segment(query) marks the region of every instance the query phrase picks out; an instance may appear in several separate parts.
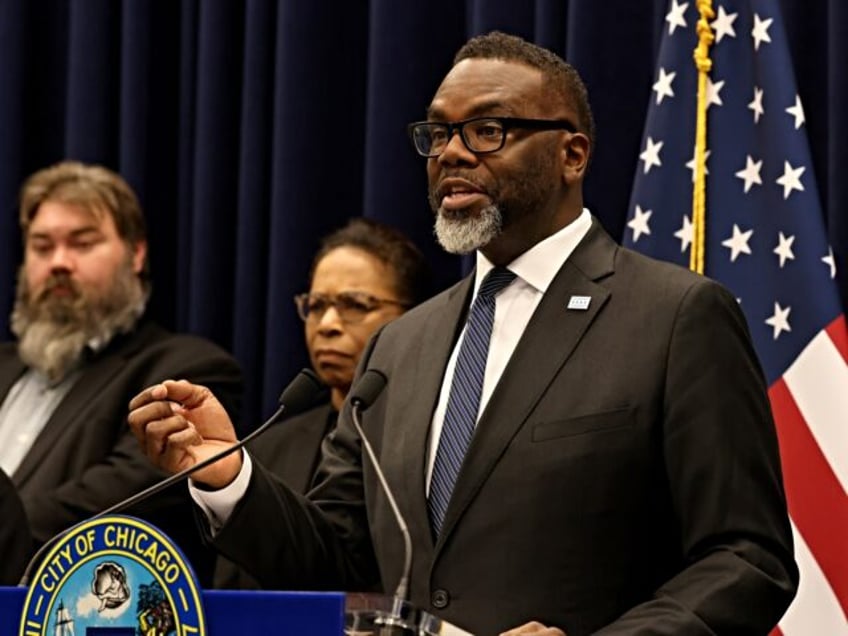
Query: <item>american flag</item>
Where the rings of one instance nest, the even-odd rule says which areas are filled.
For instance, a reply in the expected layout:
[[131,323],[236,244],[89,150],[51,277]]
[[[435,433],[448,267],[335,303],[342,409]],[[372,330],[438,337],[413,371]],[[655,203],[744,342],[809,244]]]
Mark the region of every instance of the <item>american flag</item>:
[[[827,240],[805,128],[805,115],[797,92],[778,0],[722,0],[713,3],[714,15],[710,21],[715,39],[710,51],[712,66],[707,84],[707,123],[705,274],[722,282],[735,293],[747,318],[766,375],[781,448],[781,457],[801,579],[798,595],[774,633],[787,635],[848,635],[848,332],[836,285],[836,262]],[[671,1],[664,25],[664,33],[630,206],[624,243],[644,253],[688,266],[691,247],[697,81],[693,52],[699,42],[695,27],[700,15],[695,2]]]

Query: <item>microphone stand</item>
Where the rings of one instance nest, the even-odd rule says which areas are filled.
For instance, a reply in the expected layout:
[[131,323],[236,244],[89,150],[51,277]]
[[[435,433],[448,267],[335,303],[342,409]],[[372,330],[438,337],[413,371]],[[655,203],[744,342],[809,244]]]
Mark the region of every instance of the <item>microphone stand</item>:
[[395,598],[403,601],[407,600],[413,552],[411,538],[406,522],[401,513],[372,447],[361,426],[359,412],[368,406],[360,398],[353,398],[352,403],[352,420],[374,469],[384,494],[388,501],[402,535],[404,543],[404,564],[401,577],[394,594]]
[[382,604],[388,597],[380,597],[369,602],[369,595],[357,595],[352,604],[350,593],[347,600],[348,615],[354,622],[349,633],[379,634],[379,636],[425,636],[438,634],[444,636],[472,636],[463,630],[441,619],[413,606],[407,601],[413,554],[411,535],[371,445],[362,428],[360,414],[372,405],[387,384],[387,377],[377,369],[366,369],[350,396],[352,421],[380,484],[383,493],[388,501],[404,540],[404,563],[402,573],[391,602],[391,609],[383,609]]

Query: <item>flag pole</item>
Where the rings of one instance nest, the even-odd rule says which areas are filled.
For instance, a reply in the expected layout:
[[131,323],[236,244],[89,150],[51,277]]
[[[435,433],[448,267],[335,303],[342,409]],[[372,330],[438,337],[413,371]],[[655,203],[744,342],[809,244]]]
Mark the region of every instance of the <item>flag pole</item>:
[[696,129],[694,167],[693,204],[693,237],[690,254],[690,269],[700,274],[704,274],[705,256],[706,162],[707,128],[707,78],[712,66],[712,61],[709,56],[709,48],[714,41],[715,37],[709,23],[715,16],[711,0],[698,0],[697,5],[700,17],[697,23],[698,44],[693,53],[695,64],[698,71],[698,83],[696,117]]

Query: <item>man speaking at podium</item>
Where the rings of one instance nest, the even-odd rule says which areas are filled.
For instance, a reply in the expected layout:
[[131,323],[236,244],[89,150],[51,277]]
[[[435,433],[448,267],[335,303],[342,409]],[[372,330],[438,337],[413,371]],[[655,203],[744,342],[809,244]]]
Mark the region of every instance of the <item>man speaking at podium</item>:
[[[775,433],[762,375],[734,296],[713,281],[618,247],[583,206],[582,185],[594,142],[594,128],[585,88],[575,70],[552,53],[511,36],[495,33],[470,40],[460,51],[427,110],[427,120],[409,126],[416,151],[426,158],[437,237],[448,252],[476,254],[476,270],[468,278],[381,329],[363,355],[359,371],[380,370],[389,382],[361,419],[412,536],[411,602],[475,634],[767,634],[793,598],[797,582]],[[206,514],[216,546],[269,587],[355,590],[379,584],[390,591],[402,574],[405,554],[398,527],[353,425],[351,404],[345,405],[336,434],[324,444],[320,483],[305,499],[285,488],[246,455],[234,454],[194,475],[194,493]],[[233,428],[210,391],[182,381],[151,386],[132,401],[129,423],[151,459],[170,472],[184,468],[236,441]]]

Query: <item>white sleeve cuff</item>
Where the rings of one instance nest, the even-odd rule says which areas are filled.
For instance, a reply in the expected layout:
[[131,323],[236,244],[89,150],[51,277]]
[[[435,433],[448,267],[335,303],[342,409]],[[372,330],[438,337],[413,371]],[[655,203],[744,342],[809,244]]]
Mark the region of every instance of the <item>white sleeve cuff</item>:
[[203,490],[196,487],[190,478],[188,482],[190,495],[203,511],[209,522],[213,536],[225,525],[237,504],[246,493],[252,473],[252,462],[248,453],[242,452],[243,464],[239,473],[231,483],[223,488],[216,490]]

